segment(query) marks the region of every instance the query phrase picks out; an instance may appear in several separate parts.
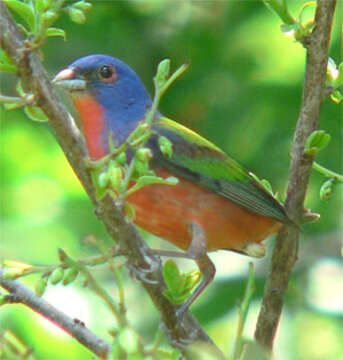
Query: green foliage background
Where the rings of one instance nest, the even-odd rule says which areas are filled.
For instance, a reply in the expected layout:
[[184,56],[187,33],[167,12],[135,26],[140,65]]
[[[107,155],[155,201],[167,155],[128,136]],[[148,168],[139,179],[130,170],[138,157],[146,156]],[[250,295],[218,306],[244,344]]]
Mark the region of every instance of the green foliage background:
[[[87,25],[76,25],[65,16],[56,24],[67,31],[67,41],[52,38],[43,48],[46,66],[51,76],[77,58],[91,53],[105,53],[121,58],[135,69],[150,90],[157,63],[168,56],[175,67],[190,60],[190,69],[168,92],[162,102],[161,111],[166,115],[190,127],[214,142],[260,177],[267,178],[284,197],[287,180],[290,147],[300,106],[306,50],[279,31],[279,19],[258,1],[191,1],[143,0],[139,1],[94,1]],[[94,254],[95,250],[81,241],[86,235],[93,234],[111,247],[111,242],[95,215],[91,204],[65,159],[47,125],[29,121],[22,111],[5,112],[1,108],[1,222],[0,259],[12,259],[37,264],[57,263],[57,248],[62,247],[75,258]],[[319,360],[343,359],[342,326],[343,311],[341,291],[343,270],[340,258],[342,203],[341,189],[337,186],[331,199],[325,203],[319,199],[319,188],[325,179],[319,174],[313,172],[306,205],[323,216],[317,223],[304,226],[301,240],[299,261],[289,289],[276,347],[276,359]],[[38,316],[20,306],[0,307],[0,330],[12,329],[44,359],[90,359],[91,355],[73,340],[41,320]],[[228,273],[216,280],[192,309],[197,317],[224,351],[228,352],[237,316],[235,304],[242,296],[247,272]],[[100,335],[109,339],[108,329],[115,326],[100,301],[78,282],[66,288],[58,287],[48,290],[47,298],[73,317],[80,318]],[[342,108],[325,99],[320,127],[332,135],[331,144],[317,156],[318,162],[335,171],[342,172]],[[140,333],[149,341],[158,327],[159,317],[144,292],[126,274],[129,316]],[[268,263],[268,259],[257,262],[257,289],[247,333],[252,335]],[[341,56],[339,33],[342,17],[338,7],[329,54],[338,62]],[[108,273],[95,268],[96,275],[115,296],[116,288]],[[2,93],[12,94],[14,80],[8,76],[1,76]],[[296,14],[302,2],[289,0],[291,10]],[[151,246],[161,248],[161,242],[146,235]],[[227,254],[227,264],[240,256]],[[35,279],[27,279],[27,284],[32,285]]]

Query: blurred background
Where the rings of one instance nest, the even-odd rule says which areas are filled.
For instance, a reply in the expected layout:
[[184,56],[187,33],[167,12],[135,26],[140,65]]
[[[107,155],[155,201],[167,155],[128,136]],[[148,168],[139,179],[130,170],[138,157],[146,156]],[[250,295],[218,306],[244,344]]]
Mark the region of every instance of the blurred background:
[[[79,57],[95,53],[110,54],[123,60],[135,69],[151,92],[157,63],[164,58],[170,58],[175,68],[185,62],[190,62],[190,69],[166,94],[161,105],[162,113],[193,129],[212,141],[261,178],[267,178],[284,199],[287,182],[290,148],[301,101],[305,59],[305,51],[299,43],[281,33],[279,19],[258,1],[200,1],[143,0],[139,1],[93,1],[94,6],[85,25],[77,25],[64,15],[56,25],[67,31],[67,41],[52,38],[43,48],[47,70],[51,76]],[[93,247],[84,243],[83,239],[90,234],[110,248],[113,244],[93,212],[93,207],[57,144],[47,125],[29,121],[22,111],[6,112],[1,108],[1,187],[0,260],[8,259],[40,265],[58,262],[57,249],[61,247],[75,259],[97,254]],[[313,172],[305,205],[322,216],[318,222],[304,226],[301,238],[299,259],[289,287],[275,347],[275,360],[343,360],[343,268],[341,256],[342,234],[342,190],[338,185],[329,201],[319,200],[319,189],[325,180],[323,175]],[[217,267],[216,279],[192,308],[193,313],[225,353],[229,352],[237,322],[237,302],[242,298],[247,277],[249,258],[227,252],[219,252],[211,255]],[[41,317],[19,305],[0,307],[0,330],[11,329],[43,359],[91,359],[92,355],[75,341]],[[44,298],[74,318],[79,318],[98,334],[110,341],[108,330],[117,327],[108,311],[97,297],[81,284],[80,280],[68,287],[50,286]],[[159,316],[148,297],[137,283],[132,281],[125,270],[128,315],[136,329],[149,342],[158,328]],[[328,147],[318,155],[317,161],[331,170],[342,172],[342,107],[325,99],[320,126],[333,137]],[[265,259],[256,261],[256,289],[245,334],[252,339],[270,259],[268,255]],[[339,62],[342,57],[340,41],[342,17],[338,7],[336,15],[329,55]],[[117,290],[110,272],[98,266],[92,271],[113,296],[117,297]],[[2,75],[2,93],[13,94],[14,79]],[[152,247],[161,248],[165,243],[147,234],[143,234]],[[303,1],[288,1],[292,15],[298,14]],[[37,278],[33,276],[24,280],[31,287]],[[182,262],[183,269],[195,268],[195,264]]]

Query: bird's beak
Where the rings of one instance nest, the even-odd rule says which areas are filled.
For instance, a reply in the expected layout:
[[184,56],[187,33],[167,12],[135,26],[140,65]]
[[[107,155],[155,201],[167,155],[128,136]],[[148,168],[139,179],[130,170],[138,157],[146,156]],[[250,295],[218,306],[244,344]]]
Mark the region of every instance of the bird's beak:
[[72,68],[67,68],[62,70],[53,78],[52,82],[58,86],[59,86],[69,91],[79,91],[86,90],[87,84],[86,80],[76,74],[74,69]]

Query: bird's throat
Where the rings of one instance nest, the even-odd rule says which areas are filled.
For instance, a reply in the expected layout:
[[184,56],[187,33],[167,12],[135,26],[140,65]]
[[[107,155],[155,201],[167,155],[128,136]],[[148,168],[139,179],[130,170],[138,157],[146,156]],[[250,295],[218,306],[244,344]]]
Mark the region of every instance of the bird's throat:
[[73,96],[73,101],[76,108],[79,114],[82,128],[86,141],[89,154],[92,160],[96,160],[101,158],[106,155],[108,151],[108,147],[106,143],[103,138],[106,131],[106,121],[104,121],[104,113],[103,109],[96,99],[90,95],[81,95]]

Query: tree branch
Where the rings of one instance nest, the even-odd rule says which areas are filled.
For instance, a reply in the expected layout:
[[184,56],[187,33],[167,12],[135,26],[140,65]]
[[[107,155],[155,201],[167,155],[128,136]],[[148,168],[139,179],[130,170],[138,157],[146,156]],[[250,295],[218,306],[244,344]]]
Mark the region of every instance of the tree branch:
[[176,315],[175,308],[164,296],[163,292],[165,285],[162,275],[160,259],[154,255],[150,249],[142,239],[134,226],[128,223],[110,196],[106,196],[103,200],[97,202],[89,171],[86,167],[84,159],[88,156],[83,138],[70,117],[54,88],[53,88],[45,70],[41,64],[37,51],[31,49],[29,42],[25,40],[2,0],[0,0],[0,45],[16,65],[25,91],[34,95],[37,104],[49,116],[49,124],[67,158],[87,193],[96,207],[98,217],[102,220],[108,232],[119,245],[121,250],[127,258],[130,270],[134,269],[138,279],[149,295],[160,312],[169,340],[173,346],[184,352],[187,346],[196,341],[205,342],[214,348],[220,357],[224,357],[206,333],[199,325],[194,317],[187,311],[181,325]]
[[[304,83],[302,104],[293,141],[288,189],[285,207],[288,214],[295,223],[299,223],[302,216],[305,197],[313,164],[313,157],[304,154],[305,141],[314,130],[318,129],[322,102],[325,95],[325,79],[328,60],[328,50],[331,30],[336,3],[336,0],[318,0],[316,9],[314,30],[305,43],[307,48],[305,82]],[[265,288],[264,297],[258,319],[255,335],[256,340],[265,347],[272,349],[274,339],[283,306],[283,298],[286,291],[291,272],[297,259],[297,255],[299,236],[299,229],[289,226],[285,226],[278,235],[273,252],[270,271]]]
[[4,270],[0,268],[0,285],[11,294],[11,302],[20,303],[25,305],[42,315],[63,329],[87,348],[101,358],[105,359],[110,350],[111,346],[106,342],[93,333],[82,324],[72,319],[37,295],[28,288],[16,280],[6,280],[2,278]]

